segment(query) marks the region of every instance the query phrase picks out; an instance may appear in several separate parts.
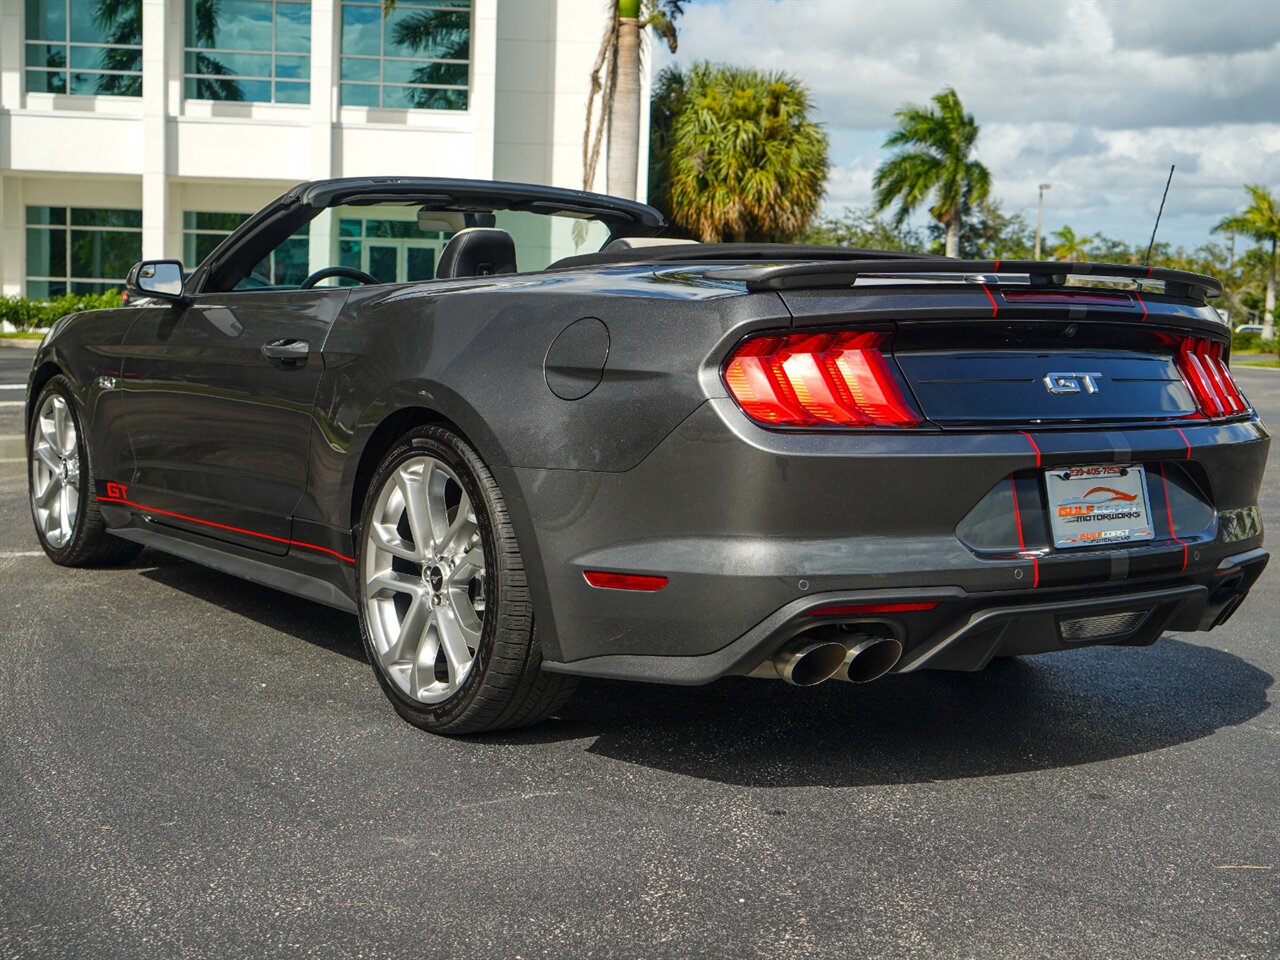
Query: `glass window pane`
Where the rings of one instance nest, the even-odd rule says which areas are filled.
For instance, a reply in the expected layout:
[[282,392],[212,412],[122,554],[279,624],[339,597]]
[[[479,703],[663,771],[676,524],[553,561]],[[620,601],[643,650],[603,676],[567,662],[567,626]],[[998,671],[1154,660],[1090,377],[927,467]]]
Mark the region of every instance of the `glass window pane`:
[[341,104],[349,106],[358,106],[377,107],[379,103],[379,88],[375,85],[360,85],[343,83],[341,87]]
[[296,3],[290,2],[279,2],[276,7],[275,31],[277,52],[287,52],[308,53],[310,49],[310,24],[311,14],[309,2]]
[[407,84],[433,84],[466,86],[468,75],[468,65],[464,63],[459,64],[432,62],[420,62],[397,60],[385,60],[384,65],[384,81],[388,83]]
[[381,40],[382,18],[380,6],[357,6],[344,3],[342,10],[342,36],[341,53],[346,54],[359,54],[373,56],[381,56],[380,42]]
[[272,5],[269,0],[221,0],[215,5],[196,0],[197,5],[210,8],[197,27],[198,46],[225,50],[270,51],[272,43]]
[[124,209],[70,208],[70,223],[75,226],[126,227],[141,228],[141,211]]
[[435,252],[434,248],[410,247],[407,251],[407,281],[428,280],[434,278]]
[[470,17],[468,12],[433,9],[410,9],[397,6],[384,20],[385,56],[456,59],[465,59],[469,56],[470,36]]
[[66,224],[66,207],[58,207],[27,206],[26,211],[26,222],[33,225],[42,224]]
[[27,43],[25,53],[26,57],[25,64],[29,67],[43,67],[62,68],[66,66],[67,54],[67,47],[44,44]]
[[308,240],[304,237],[294,237],[283,242],[270,257],[273,261],[273,278],[276,285],[298,286],[309,275],[308,262]]
[[71,0],[71,26],[70,37],[72,41],[121,45],[141,45],[141,0],[99,0],[93,3],[82,0]]
[[65,41],[67,32],[66,15],[66,3],[62,0],[26,0],[25,14],[26,34],[27,39]]
[[38,276],[53,277],[66,276],[66,229],[50,229],[33,227],[27,229],[27,262],[26,271],[29,276]]
[[184,237],[184,264],[192,268],[201,263],[224,239],[224,235],[216,234],[186,233]]
[[48,281],[27,279],[26,284],[26,294],[28,298],[39,300],[61,296],[67,292],[67,286],[65,281]]
[[248,218],[248,214],[235,213],[201,212],[185,211],[184,216],[184,228],[230,233]]
[[275,63],[275,75],[277,79],[288,79],[307,80],[309,76],[309,58],[305,57],[283,56],[277,56]]
[[141,96],[142,86],[142,77],[137,74],[98,74],[95,79],[95,92],[104,95],[129,96]]
[[271,77],[271,55],[263,55],[236,53],[214,52],[200,54],[202,68],[198,72],[219,75],[230,75],[262,78]]
[[341,79],[347,81],[364,81],[377,82],[379,78],[379,72],[380,60],[372,58],[358,58],[344,57],[341,61]]
[[367,272],[382,282],[386,283],[397,282],[397,249],[394,247],[370,245],[368,258],[369,266]]
[[278,82],[274,86],[274,101],[280,103],[288,103],[305,104],[309,103],[309,84],[304,82]]
[[360,269],[361,258],[361,242],[357,240],[341,240],[339,244],[339,264],[343,266]]
[[66,93],[66,75],[61,73],[27,70],[26,75],[26,88],[28,92],[47,93]]
[[99,278],[121,282],[132,265],[141,259],[141,234],[133,231],[79,231],[72,229],[71,234],[71,276],[86,278]]

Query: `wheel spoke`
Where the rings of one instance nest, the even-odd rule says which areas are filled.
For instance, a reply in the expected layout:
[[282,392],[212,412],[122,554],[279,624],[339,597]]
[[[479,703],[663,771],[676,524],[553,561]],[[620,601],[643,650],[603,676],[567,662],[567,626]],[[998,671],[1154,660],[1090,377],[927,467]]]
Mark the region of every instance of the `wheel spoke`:
[[49,480],[43,491],[38,494],[36,498],[37,505],[42,508],[49,508],[54,502],[60,493],[62,485],[61,477],[55,473]]
[[460,585],[464,587],[481,572],[484,570],[484,559],[482,546],[478,541],[471,544],[457,560],[450,574],[449,579],[451,585]]
[[65,541],[70,538],[73,518],[68,486],[63,482],[60,492],[60,524],[59,531]]
[[59,473],[62,462],[51,446],[47,443],[39,443],[33,447],[33,454],[40,462],[52,472]]
[[423,633],[421,642],[412,661],[412,665],[409,676],[410,686],[410,694],[416,698],[420,698],[423,690],[436,683],[435,664],[439,650],[438,635],[439,617],[433,617],[434,630],[428,629]]
[[419,651],[426,641],[427,633],[432,624],[434,608],[425,596],[421,595],[415,597],[401,622],[398,635],[394,643],[390,646],[383,661],[389,664],[406,661],[411,662],[416,661]]
[[56,432],[53,411],[50,410],[46,411],[42,411],[38,422],[41,435],[51,450],[56,451],[61,450],[60,441]]
[[450,524],[443,540],[441,552],[447,556],[452,556],[466,549],[477,528],[477,521],[468,496],[463,490],[454,519]]
[[432,544],[431,527],[424,481],[421,476],[402,467],[394,476],[395,482],[404,504],[405,514],[415,546],[415,553],[411,559],[421,560],[429,556]]
[[69,456],[74,453],[76,445],[75,431],[66,403],[62,401],[55,401],[53,410],[55,431],[58,441],[56,445],[58,452],[65,456]]
[[432,553],[441,553],[448,542],[450,530],[445,492],[450,478],[447,473],[432,462],[424,469],[424,484],[425,502],[430,528],[430,544]]
[[377,572],[367,580],[367,585],[371,596],[386,594],[403,593],[416,598],[423,594],[423,587],[419,579],[390,570]]
[[[468,645],[468,633],[461,625],[452,604],[438,608],[435,622],[442,649],[449,667],[450,682],[456,683],[460,680],[472,662],[472,651]],[[473,642],[478,642],[477,634]]]
[[398,534],[393,526],[374,522],[370,524],[369,534],[378,548],[398,557],[415,562],[421,562],[422,557],[416,546],[403,540]]

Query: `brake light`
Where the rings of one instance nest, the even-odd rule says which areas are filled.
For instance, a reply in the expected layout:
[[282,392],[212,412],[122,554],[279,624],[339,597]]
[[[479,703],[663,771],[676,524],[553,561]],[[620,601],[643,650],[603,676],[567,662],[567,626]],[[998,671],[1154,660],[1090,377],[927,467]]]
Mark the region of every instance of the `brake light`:
[[1222,356],[1222,345],[1215,341],[1197,338],[1186,338],[1181,341],[1175,362],[1201,413],[1208,418],[1230,417],[1248,411],[1248,405],[1235,383]]
[[589,585],[596,588],[648,592],[653,592],[663,589],[669,582],[669,578],[662,576],[620,573],[600,571],[584,571],[584,578]]
[[724,381],[735,401],[752,419],[771,426],[915,427],[923,420],[906,397],[885,353],[889,335],[881,332],[849,331],[836,333],[800,333],[755,337],[744,341],[732,353],[724,369]]

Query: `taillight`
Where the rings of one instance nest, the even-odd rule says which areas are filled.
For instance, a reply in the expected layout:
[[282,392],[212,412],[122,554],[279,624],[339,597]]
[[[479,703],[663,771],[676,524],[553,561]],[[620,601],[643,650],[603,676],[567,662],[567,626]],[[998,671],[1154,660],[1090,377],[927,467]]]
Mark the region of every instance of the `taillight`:
[[1185,338],[1179,346],[1176,361],[1180,374],[1191,393],[1200,412],[1208,418],[1230,417],[1248,411],[1248,405],[1235,383],[1222,357],[1222,345],[1215,341],[1197,338]]
[[798,333],[750,338],[736,347],[724,369],[724,381],[738,405],[754,420],[772,426],[914,427],[923,420],[907,399],[884,351],[890,336],[883,332],[850,331],[835,333]]

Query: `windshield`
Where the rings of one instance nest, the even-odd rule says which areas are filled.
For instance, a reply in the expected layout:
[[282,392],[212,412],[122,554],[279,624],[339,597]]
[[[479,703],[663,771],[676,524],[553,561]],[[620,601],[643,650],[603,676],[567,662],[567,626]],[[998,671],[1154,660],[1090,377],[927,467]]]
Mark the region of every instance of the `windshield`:
[[[495,226],[509,232],[515,244],[518,272],[540,271],[562,257],[598,251],[609,239],[610,228],[598,220],[511,210],[468,213],[424,210],[419,202],[396,202],[373,205],[343,205],[326,208],[279,243],[234,284],[234,289],[298,288],[309,275],[326,267],[341,266],[360,271],[383,283],[402,283],[434,279],[443,248],[457,231],[472,226]],[[358,281],[336,277],[320,281],[320,285],[351,284]]]

